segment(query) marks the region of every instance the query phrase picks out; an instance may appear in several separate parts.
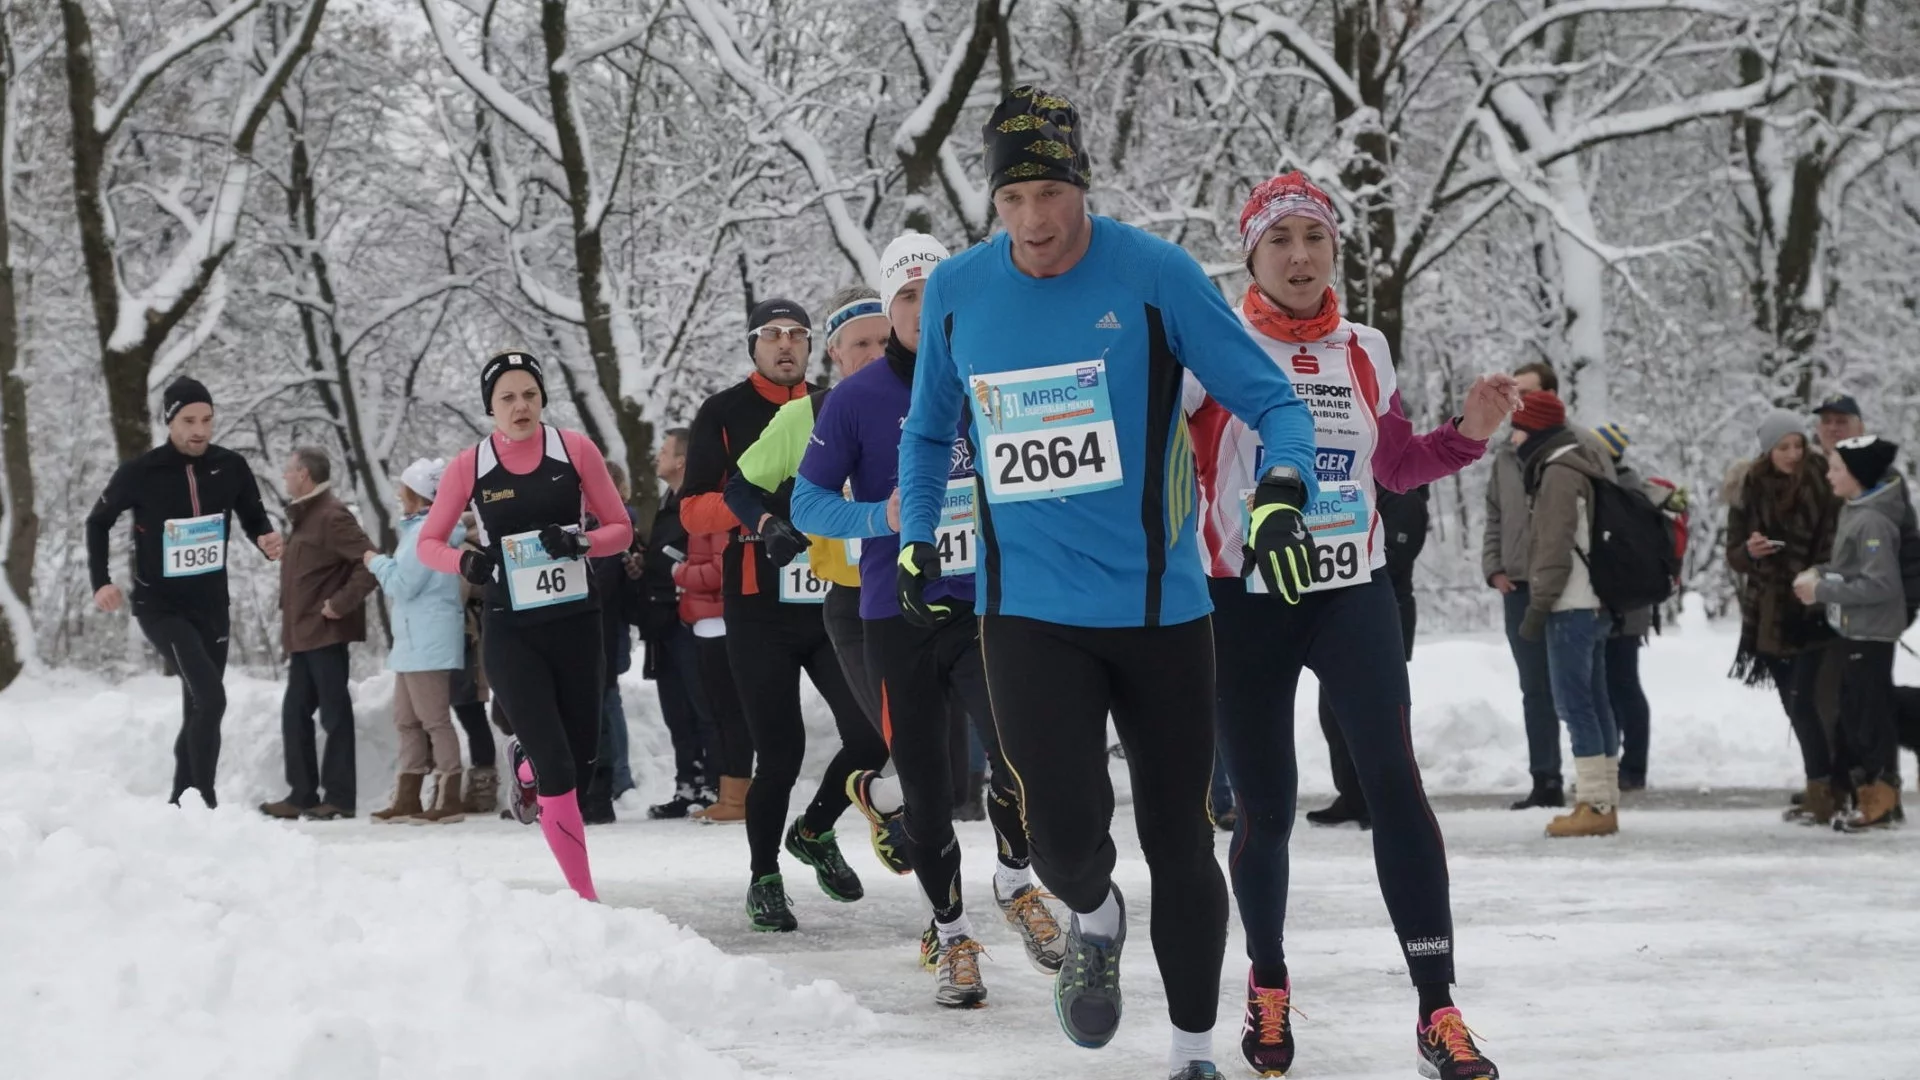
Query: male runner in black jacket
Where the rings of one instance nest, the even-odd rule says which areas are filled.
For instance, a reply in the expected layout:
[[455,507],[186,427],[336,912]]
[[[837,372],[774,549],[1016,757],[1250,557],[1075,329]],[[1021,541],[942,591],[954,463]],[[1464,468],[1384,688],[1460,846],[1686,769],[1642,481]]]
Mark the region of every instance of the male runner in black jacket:
[[229,517],[237,515],[242,529],[270,561],[279,559],[282,542],[266,514],[253,473],[241,455],[211,443],[214,409],[205,385],[185,377],[168,386],[162,401],[169,441],[119,466],[87,521],[89,570],[97,607],[106,612],[118,611],[125,599],[109,573],[109,533],[124,512],[133,511],[132,611],[144,634],[180,674],[183,690],[183,724],[175,746],[176,766],[170,801],[177,804],[187,788],[197,789],[209,809],[216,805],[215,778],[226,699],[223,684],[229,628],[226,564]]

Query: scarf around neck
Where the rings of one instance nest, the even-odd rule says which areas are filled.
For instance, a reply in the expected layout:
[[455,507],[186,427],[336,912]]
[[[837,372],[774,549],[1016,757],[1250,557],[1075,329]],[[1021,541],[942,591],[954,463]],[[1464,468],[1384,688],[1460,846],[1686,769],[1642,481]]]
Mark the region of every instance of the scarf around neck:
[[1250,285],[1242,303],[1242,310],[1254,327],[1269,337],[1286,342],[1299,344],[1320,341],[1334,332],[1341,318],[1335,291],[1331,286],[1327,286],[1319,311],[1313,316],[1302,319],[1290,315],[1269,297],[1255,283]]

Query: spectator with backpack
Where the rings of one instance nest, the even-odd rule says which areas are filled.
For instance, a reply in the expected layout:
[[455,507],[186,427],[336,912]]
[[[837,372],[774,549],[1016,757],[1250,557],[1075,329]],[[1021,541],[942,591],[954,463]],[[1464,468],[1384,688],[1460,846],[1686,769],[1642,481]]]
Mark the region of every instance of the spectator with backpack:
[[1787,821],[1827,825],[1835,815],[1834,756],[1820,710],[1821,675],[1835,636],[1819,609],[1799,603],[1792,592],[1796,576],[1830,559],[1840,505],[1829,483],[1825,458],[1810,451],[1800,416],[1776,409],[1759,424],[1759,456],[1749,464],[1728,504],[1726,560],[1741,580],[1742,633],[1731,675],[1750,685],[1774,684],[1801,748],[1806,785],[1798,805],[1785,811]]
[[[1605,650],[1609,698],[1620,736],[1620,790],[1641,791],[1646,785],[1650,729],[1650,707],[1639,677],[1639,651],[1655,628],[1658,604],[1636,605],[1615,614]],[[1622,460],[1631,443],[1630,433],[1616,423],[1593,429],[1614,464],[1618,484],[1626,490],[1640,492],[1659,510],[1683,522],[1687,499],[1685,490],[1657,480],[1644,479],[1633,466]],[[1676,562],[1683,556],[1683,541],[1676,542],[1673,551]]]
[[1610,836],[1618,831],[1619,736],[1607,691],[1605,649],[1612,623],[1597,593],[1589,567],[1597,486],[1614,484],[1614,468],[1606,456],[1585,444],[1567,425],[1564,403],[1550,390],[1525,394],[1522,409],[1513,416],[1513,435],[1531,508],[1531,538],[1528,556],[1530,596],[1520,633],[1525,640],[1546,642],[1553,697],[1558,715],[1569,731],[1577,780],[1577,800],[1571,813],[1555,817],[1546,828],[1548,837]]
[[1844,831],[1853,832],[1892,827],[1899,814],[1898,739],[1892,672],[1895,648],[1911,617],[1901,575],[1901,526],[1906,504],[1902,479],[1893,468],[1898,446],[1870,435],[1838,441],[1827,467],[1832,491],[1846,501],[1839,514],[1830,560],[1796,575],[1793,592],[1802,603],[1827,605],[1827,620],[1844,638],[1841,724],[1857,770],[1855,813],[1835,824]]

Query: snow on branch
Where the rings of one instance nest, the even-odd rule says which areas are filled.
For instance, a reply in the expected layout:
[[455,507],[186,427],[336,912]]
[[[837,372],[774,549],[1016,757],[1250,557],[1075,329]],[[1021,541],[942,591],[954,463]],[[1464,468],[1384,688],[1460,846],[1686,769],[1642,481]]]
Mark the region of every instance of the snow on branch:
[[214,271],[207,293],[207,301],[192,331],[184,337],[176,338],[154,362],[148,373],[147,384],[150,393],[158,392],[171,382],[177,370],[206,343],[220,324],[230,293],[228,277],[222,268]]
[[251,154],[255,134],[278,98],[293,68],[309,53],[327,5],[327,0],[308,0],[301,22],[259,76],[250,83],[235,108],[229,135],[235,152],[242,155]]
[[1314,71],[1329,91],[1354,108],[1362,107],[1364,99],[1359,86],[1334,57],[1322,47],[1311,33],[1294,18],[1272,11],[1261,4],[1235,10],[1230,13],[1249,19],[1252,25],[1239,37],[1221,50],[1222,58],[1231,61],[1243,60],[1260,41],[1272,36]]
[[[1596,118],[1581,124],[1518,156],[1519,163],[1538,168],[1604,143],[1667,131],[1694,121],[1750,111],[1778,97],[1797,77],[1789,75],[1782,81],[1754,83],[1740,87],[1706,93],[1657,106]],[[1503,178],[1503,171],[1496,165],[1471,172],[1444,195],[1441,201],[1447,203]]]
[[416,286],[391,299],[377,309],[362,326],[347,335],[341,351],[350,356],[366,337],[396,317],[421,304],[451,292],[472,287],[485,275],[479,271],[448,276]]
[[437,0],[418,0],[430,24],[440,51],[460,80],[466,85],[493,111],[530,137],[547,156],[557,162],[562,158],[557,131],[552,123],[509,91],[499,80],[475,61],[455,38],[452,29],[440,11]]
[[628,25],[615,33],[577,49],[570,49],[552,65],[552,72],[563,76],[570,75],[582,65],[599,57],[626,47],[646,36],[655,24],[654,20]]
[[1508,33],[1497,57],[1502,64],[1515,53],[1527,48],[1540,33],[1556,23],[1592,15],[1645,13],[1691,13],[1740,20],[1753,18],[1754,13],[1752,4],[1727,0],[1574,0],[1570,2],[1555,4],[1517,26]]
[[781,144],[802,163],[820,193],[822,206],[840,248],[863,279],[876,278],[879,258],[865,232],[849,211],[838,179],[824,147],[814,135],[787,116],[784,100],[762,71],[747,61],[739,39],[739,30],[730,17],[710,5],[707,0],[679,0],[709,43],[727,77],[748,94],[772,124]]
[[236,0],[226,9],[178,34],[162,49],[143,58],[129,77],[127,84],[110,104],[94,103],[94,125],[97,135],[104,140],[115,132],[141,96],[166,69],[186,55],[213,40],[236,22],[259,6],[261,0]]

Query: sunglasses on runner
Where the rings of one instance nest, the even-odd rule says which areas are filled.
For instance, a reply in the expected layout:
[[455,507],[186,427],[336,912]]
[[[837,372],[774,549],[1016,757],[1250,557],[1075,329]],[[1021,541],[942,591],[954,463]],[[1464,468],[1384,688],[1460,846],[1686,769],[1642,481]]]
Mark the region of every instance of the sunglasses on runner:
[[811,332],[807,327],[780,327],[768,325],[749,332],[749,337],[757,337],[763,341],[771,343],[786,337],[798,344],[810,344]]

